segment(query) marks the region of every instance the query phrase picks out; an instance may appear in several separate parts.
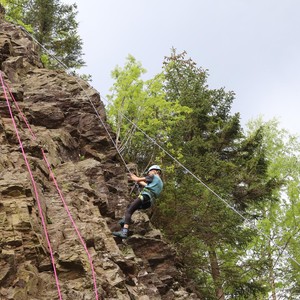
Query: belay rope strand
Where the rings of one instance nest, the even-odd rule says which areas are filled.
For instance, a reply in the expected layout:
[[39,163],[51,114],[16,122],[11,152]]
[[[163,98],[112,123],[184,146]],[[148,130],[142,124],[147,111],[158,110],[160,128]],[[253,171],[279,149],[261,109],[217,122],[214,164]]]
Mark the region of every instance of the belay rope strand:
[[[62,299],[60,290],[59,285],[57,273],[55,268],[55,264],[52,252],[50,240],[48,236],[46,225],[45,221],[43,219],[43,215],[37,191],[35,182],[29,165],[27,159],[21,140],[18,133],[17,127],[14,120],[12,112],[6,92],[6,88],[7,88],[12,99],[23,120],[30,132],[33,140],[36,140],[36,137],[29,124],[26,118],[22,112],[19,106],[7,84],[5,84],[0,71],[0,76],[2,85],[7,103],[14,125],[15,129],[23,155],[27,165],[29,166],[28,170],[30,174],[32,180],[39,209],[45,234],[47,238],[47,242],[50,253],[56,281],[59,294],[59,298]],[[45,162],[48,168],[51,177],[59,195],[69,218],[74,229],[88,257],[88,259],[92,273],[95,294],[96,300],[99,300],[95,272],[91,256],[76,224],[72,217],[71,213],[68,207],[61,191],[59,187],[51,167],[49,162],[46,156],[43,148],[41,146],[41,151]]]
[[[280,246],[272,240],[270,236],[267,235],[260,230],[248,220],[237,210],[224,199],[208,186],[204,182],[188,169],[167,151],[161,146],[152,138],[141,129],[133,122],[123,114],[121,113],[124,117],[149,139],[153,143],[155,144],[163,151],[180,166],[189,174],[202,185],[221,201],[229,208],[238,215],[245,221],[245,225],[251,228],[256,230],[258,232],[268,240],[273,243],[273,245],[283,253],[286,253],[286,256],[293,261],[299,266],[300,266],[299,262],[288,254],[284,248]],[[104,123],[95,106],[77,78],[76,80],[79,85],[84,92],[87,98],[91,104],[102,125],[106,131],[110,138],[127,170],[130,172],[127,166],[125,161],[112,137]],[[43,48],[47,53],[61,64],[66,72],[68,68],[66,65],[53,55],[42,45],[25,29],[20,26],[20,28],[33,38],[33,40]]]

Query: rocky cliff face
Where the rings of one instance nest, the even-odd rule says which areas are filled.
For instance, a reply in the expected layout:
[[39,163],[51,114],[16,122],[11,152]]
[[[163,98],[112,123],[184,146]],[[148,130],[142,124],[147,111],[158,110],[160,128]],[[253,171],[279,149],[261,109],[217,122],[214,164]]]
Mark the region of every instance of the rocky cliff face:
[[[121,163],[109,135],[114,136],[106,122],[105,110],[98,93],[84,82],[61,71],[45,70],[40,62],[38,45],[20,28],[0,18],[0,72],[5,82],[11,90],[21,110],[28,121],[36,139],[33,138],[11,98],[9,98],[17,127],[36,183],[36,187],[53,252],[62,299],[96,299],[92,271],[87,252],[80,241],[67,212],[66,205],[80,233],[93,262],[98,299],[199,299],[184,283],[174,249],[164,241],[159,231],[153,228],[146,213],[138,211],[134,216],[133,235],[125,242],[113,238],[110,231],[118,229],[117,224],[130,200],[125,167]],[[59,299],[58,292],[36,196],[7,105],[2,86],[0,92],[0,268],[0,299],[28,300],[39,299]],[[51,172],[46,166],[42,148],[51,166],[59,188],[65,200],[64,204],[55,186]],[[104,123],[100,122],[91,101]]]

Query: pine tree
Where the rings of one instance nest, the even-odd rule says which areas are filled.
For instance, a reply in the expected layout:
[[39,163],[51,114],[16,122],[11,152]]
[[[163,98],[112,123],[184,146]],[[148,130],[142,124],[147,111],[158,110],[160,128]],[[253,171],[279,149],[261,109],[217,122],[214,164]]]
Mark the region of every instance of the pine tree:
[[42,56],[42,59],[46,67],[55,68],[62,68],[61,64],[57,60],[57,59],[64,63],[67,68],[73,68],[77,69],[81,67],[85,64],[82,58],[82,41],[77,31],[78,29],[78,22],[76,21],[77,9],[76,4],[69,5],[60,3],[60,0],[6,0],[7,16],[14,21],[26,26],[26,29],[30,31],[34,36],[50,53],[44,52]]
[[[207,85],[207,71],[197,68],[196,63],[190,59],[186,59],[186,53],[176,54],[174,48],[170,57],[166,58],[164,65],[165,71],[165,84],[164,88],[169,102],[178,101],[181,105],[188,106],[192,111],[187,118],[177,123],[170,135],[170,142],[175,149],[180,148],[184,165],[202,180],[202,184],[189,176],[185,170],[174,167],[174,180],[167,183],[165,197],[161,204],[156,220],[177,246],[185,253],[191,252],[191,256],[185,256],[188,269],[207,299],[225,299],[225,295],[231,295],[239,299],[255,299],[256,295],[265,293],[264,286],[258,280],[259,276],[249,267],[255,263],[243,253],[256,234],[253,228],[245,226],[245,217],[252,219],[259,218],[261,209],[266,201],[272,201],[271,191],[277,184],[276,178],[267,180],[267,162],[262,141],[262,135],[260,130],[247,139],[243,136],[239,121],[239,114],[230,115],[231,106],[235,93],[227,92],[223,89],[210,90]],[[208,190],[207,186],[220,196],[228,205],[227,205]],[[212,295],[211,290],[216,291]],[[263,272],[263,268],[258,269]]]

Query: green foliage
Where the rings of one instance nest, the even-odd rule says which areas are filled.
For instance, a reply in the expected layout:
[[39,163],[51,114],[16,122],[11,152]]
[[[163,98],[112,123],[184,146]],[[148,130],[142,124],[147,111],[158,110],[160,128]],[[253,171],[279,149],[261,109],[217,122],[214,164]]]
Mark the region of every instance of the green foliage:
[[81,79],[85,81],[90,82],[92,81],[92,75],[88,74],[82,74],[78,75]]
[[[207,84],[207,71],[197,67],[196,63],[186,57],[186,52],[178,54],[173,48],[170,57],[165,58],[163,72],[146,81],[141,80],[146,71],[134,57],[129,55],[124,68],[116,67],[112,74],[115,81],[109,96],[108,115],[116,134],[116,144],[128,160],[137,162],[141,171],[151,162],[161,163],[164,171],[163,178],[165,182],[164,193],[157,205],[152,221],[157,224],[174,244],[182,255],[188,274],[193,280],[204,299],[224,299],[230,297],[237,299],[264,299],[271,288],[268,284],[269,257],[263,258],[256,246],[257,232],[238,214],[243,214],[248,220],[263,220],[266,207],[278,199],[278,191],[283,179],[277,174],[268,174],[270,161],[266,158],[267,147],[264,141],[262,128],[258,128],[245,137],[239,123],[239,114],[232,115],[230,111],[234,96],[234,92],[226,92],[224,88],[210,90]],[[202,180],[198,181],[154,143],[153,139],[196,176]],[[219,195],[221,199],[217,198],[210,189]]]
[[[158,74],[153,78],[145,81],[140,78],[146,71],[142,66],[133,56],[129,55],[124,68],[116,67],[112,73],[112,77],[116,80],[112,88],[111,87],[112,95],[107,96],[109,103],[107,108],[109,119],[117,134],[116,139],[116,143],[129,161],[135,161],[145,168],[150,162],[159,161],[165,156],[153,142],[145,140],[144,132],[158,143],[172,149],[172,145],[169,142],[169,136],[171,128],[178,122],[185,118],[184,114],[188,114],[190,110],[186,107],[182,106],[176,101],[172,103],[166,101],[163,89],[163,82],[164,78],[163,74]],[[144,133],[138,131],[137,127],[142,129]]]
[[0,3],[4,6],[6,10],[5,19],[8,21],[14,22],[19,25],[25,28],[28,32],[33,33],[33,29],[31,25],[23,22],[23,13],[25,5],[27,1],[25,0],[17,0],[13,1],[9,0],[1,0],[2,1]]
[[49,55],[45,54],[41,54],[41,60],[45,68],[49,68],[50,66],[50,62]]
[[[259,259],[267,254],[269,258],[268,275],[270,279],[268,284],[274,295],[288,295],[288,299],[298,299],[300,293],[299,289],[300,281],[300,253],[299,249],[300,235],[300,229],[299,222],[300,214],[299,187],[300,169],[298,164],[300,151],[300,144],[298,138],[289,134],[286,130],[280,129],[278,121],[274,119],[264,123],[260,117],[248,124],[249,130],[248,135],[250,135],[260,127],[263,133],[263,141],[266,151],[266,156],[269,162],[267,173],[270,178],[276,177],[280,178],[281,183],[281,187],[273,190],[273,196],[279,200],[275,202],[270,202],[263,209],[263,218],[258,225],[265,236],[270,236],[272,243],[264,237],[257,237],[253,246],[257,251],[257,259]],[[272,281],[275,284],[271,285]]]
[[[226,92],[223,88],[210,90],[207,85],[207,71],[197,67],[195,62],[186,58],[186,53],[177,54],[173,48],[170,58],[166,58],[164,65],[164,74],[165,78],[164,87],[168,101],[172,103],[176,99],[181,105],[188,106],[192,111],[187,118],[182,120],[172,128],[169,141],[175,149],[180,148],[184,165],[206,184],[234,209],[245,215],[249,219],[257,218],[261,216],[260,210],[265,203],[272,200],[272,192],[279,184],[277,178],[267,178],[268,162],[265,157],[265,148],[263,144],[262,133],[258,130],[246,139],[240,127],[238,114],[230,115],[230,109],[234,96],[234,92]],[[203,185],[187,175],[185,171],[175,167],[172,176],[175,180],[167,181],[163,199],[159,204],[156,216],[156,222],[184,254],[190,241],[194,242],[194,251],[189,258],[184,256],[186,265],[194,277],[194,281],[205,282],[206,286],[200,289],[205,292],[205,299],[214,299],[214,292],[219,295],[223,293],[242,299],[250,299],[250,295],[264,295],[267,291],[264,287],[260,274],[264,269],[257,269],[256,273],[246,266],[254,263],[244,251],[256,235],[255,231],[245,226],[244,221],[236,212],[229,208]],[[198,265],[199,253],[206,256],[206,261],[201,258]],[[211,259],[210,252],[215,253],[213,262]],[[249,283],[249,278],[253,278],[253,282]],[[243,264],[238,263],[243,260]]]
[[52,56],[54,56],[64,64],[68,68],[73,68],[77,69],[85,65],[82,59],[82,41],[77,32],[78,26],[78,22],[76,21],[77,9],[76,4],[69,5],[60,3],[60,0],[6,0],[5,6],[7,11],[7,18],[25,27],[51,54],[45,53],[42,60],[48,68],[61,68],[61,64]]

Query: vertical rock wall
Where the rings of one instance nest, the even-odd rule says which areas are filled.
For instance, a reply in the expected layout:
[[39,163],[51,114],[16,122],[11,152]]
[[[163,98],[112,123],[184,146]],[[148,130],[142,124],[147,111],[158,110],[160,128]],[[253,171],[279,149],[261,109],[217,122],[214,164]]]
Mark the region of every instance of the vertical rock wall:
[[[184,283],[184,276],[178,268],[175,250],[163,240],[160,232],[152,227],[147,214],[139,212],[134,215],[133,235],[125,242],[112,238],[111,231],[117,229],[117,220],[122,216],[129,201],[126,170],[120,161],[109,135],[114,136],[106,122],[105,110],[98,93],[84,82],[61,71],[44,70],[39,58],[39,49],[30,36],[20,28],[0,18],[0,73],[10,88],[36,137],[34,140],[12,101],[14,116],[37,188],[54,256],[62,299],[96,299],[93,283],[92,273],[87,254],[74,228],[43,158],[42,149],[50,163],[59,187],[71,215],[93,260],[99,299],[199,299]],[[0,289],[0,299],[28,300],[41,299],[59,299],[44,232],[32,183],[16,135],[3,92],[2,86],[0,92]],[[105,125],[101,123],[92,106],[92,101]]]

